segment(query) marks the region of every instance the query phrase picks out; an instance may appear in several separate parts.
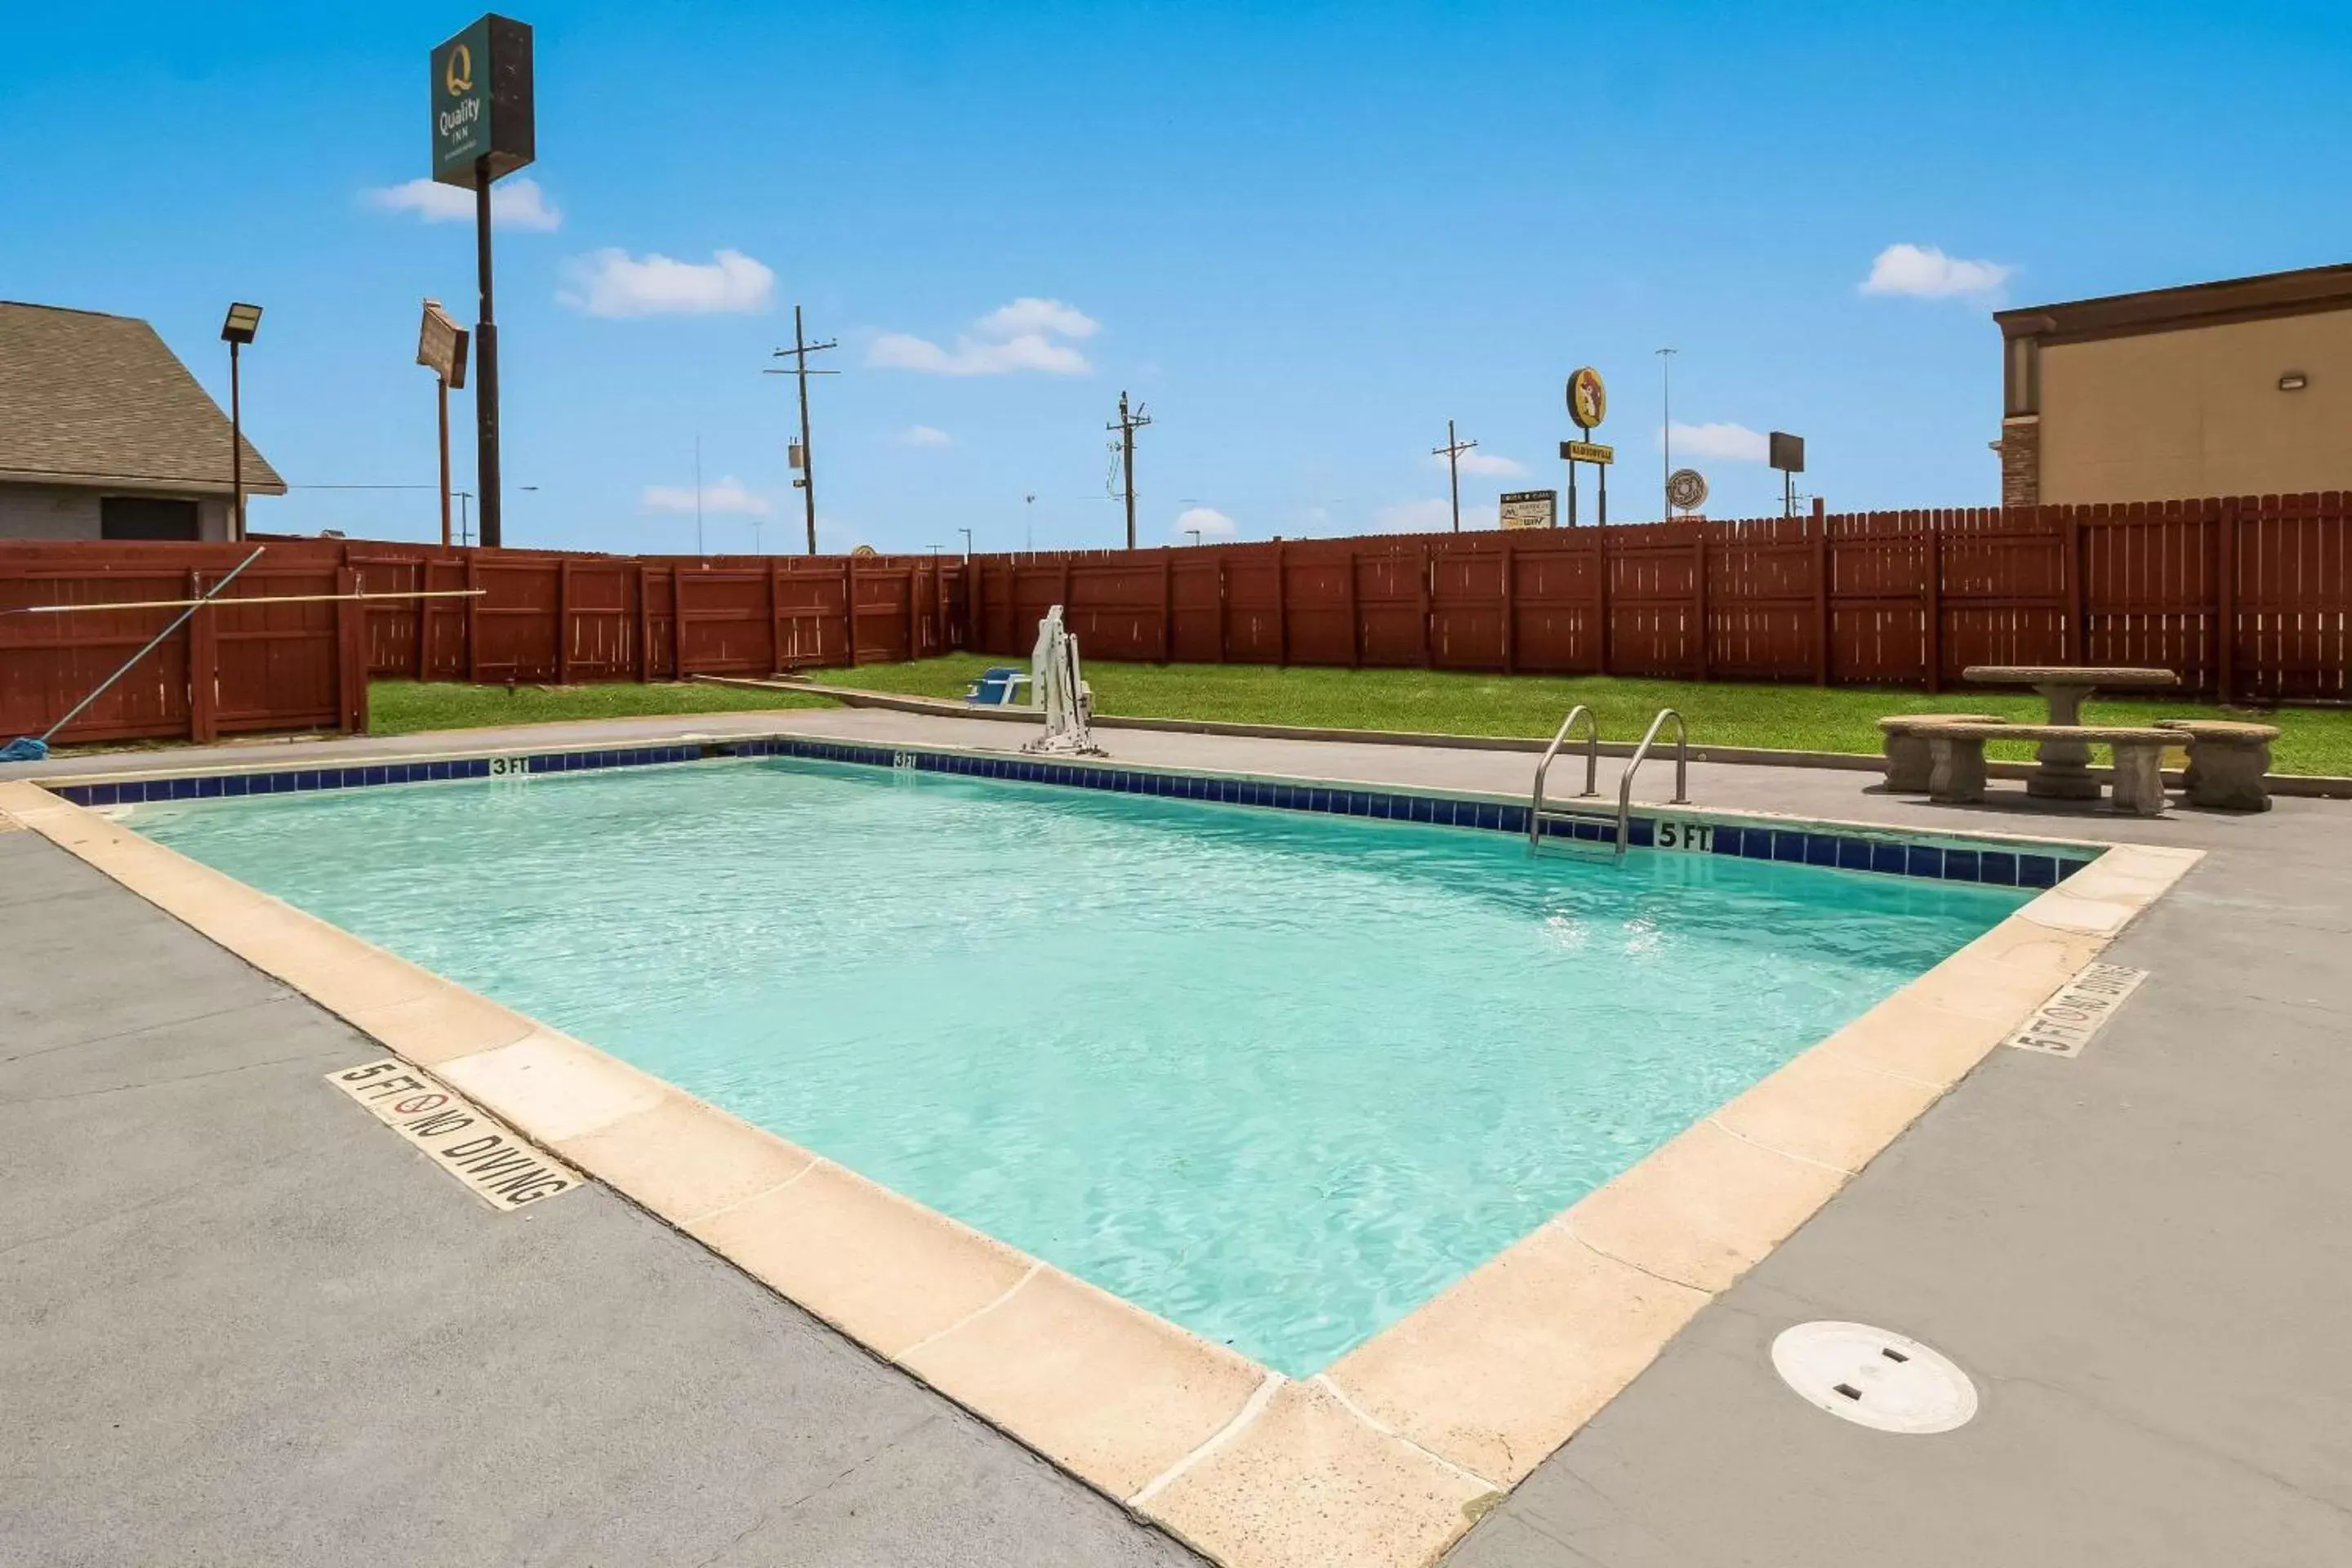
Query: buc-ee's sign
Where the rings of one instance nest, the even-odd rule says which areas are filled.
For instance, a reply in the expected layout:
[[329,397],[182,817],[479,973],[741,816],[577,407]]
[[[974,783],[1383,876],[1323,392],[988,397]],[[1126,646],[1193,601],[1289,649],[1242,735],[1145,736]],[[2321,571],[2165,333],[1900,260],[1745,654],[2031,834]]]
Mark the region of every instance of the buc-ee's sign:
[[433,176],[436,182],[472,189],[485,163],[491,181],[531,163],[535,154],[531,28],[526,24],[488,14],[431,51]]

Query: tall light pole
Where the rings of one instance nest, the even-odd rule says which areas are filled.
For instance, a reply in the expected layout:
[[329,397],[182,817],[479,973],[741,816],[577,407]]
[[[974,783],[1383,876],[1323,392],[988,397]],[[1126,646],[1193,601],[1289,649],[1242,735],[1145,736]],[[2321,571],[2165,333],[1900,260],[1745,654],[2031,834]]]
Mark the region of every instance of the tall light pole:
[[1662,362],[1662,521],[1671,521],[1673,506],[1668,493],[1672,471],[1671,454],[1671,416],[1670,379],[1671,359],[1679,351],[1672,347],[1664,347],[1655,351]]
[[1449,418],[1447,445],[1433,450],[1433,455],[1444,455],[1448,461],[1453,531],[1460,532],[1460,519],[1458,477],[1458,460],[1461,454],[1477,447],[1476,440],[1463,441],[1456,438],[1454,421]]
[[246,537],[244,489],[242,477],[241,400],[239,353],[241,347],[254,341],[263,311],[258,305],[238,302],[230,306],[222,328],[221,338],[229,345],[231,368],[232,470],[232,538],[241,541]]
[[1034,554],[1034,505],[1036,496],[1034,492],[1024,493],[1024,553]]
[[963,558],[967,563],[972,558],[973,540],[973,531],[968,527],[959,527],[957,531],[962,534],[964,542]]

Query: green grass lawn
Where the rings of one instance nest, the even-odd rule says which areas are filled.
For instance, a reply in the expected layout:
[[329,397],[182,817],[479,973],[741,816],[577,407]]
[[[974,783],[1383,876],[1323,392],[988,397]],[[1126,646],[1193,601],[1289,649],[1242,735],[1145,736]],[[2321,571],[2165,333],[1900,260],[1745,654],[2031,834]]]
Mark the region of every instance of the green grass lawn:
[[618,683],[554,687],[525,684],[517,686],[379,680],[370,683],[369,733],[395,736],[426,731],[487,727],[560,721],[832,707],[830,700],[784,691],[757,690],[698,683]]
[[[1675,707],[1684,715],[1693,743],[1879,753],[1875,718],[1901,712],[1982,711],[2017,721],[2042,721],[2047,707],[2033,692],[1969,689],[1932,696],[1918,690],[1690,682],[1606,678],[1508,677],[1405,669],[1339,669],[1246,666],[1126,664],[1089,661],[1085,669],[1100,713],[1307,726],[1549,738],[1571,705],[1591,706],[1606,741],[1636,741],[1659,707]],[[2242,717],[2275,723],[2284,731],[2274,748],[2274,765],[2282,772],[2352,774],[2352,710],[2292,709],[2248,714],[2189,701],[2093,699],[2084,715],[2088,722],[2138,723],[2159,718]],[[877,690],[958,699],[981,668],[1026,660],[959,655],[909,663],[815,673],[818,679]],[[1996,747],[1991,754],[2026,755],[2024,746]]]

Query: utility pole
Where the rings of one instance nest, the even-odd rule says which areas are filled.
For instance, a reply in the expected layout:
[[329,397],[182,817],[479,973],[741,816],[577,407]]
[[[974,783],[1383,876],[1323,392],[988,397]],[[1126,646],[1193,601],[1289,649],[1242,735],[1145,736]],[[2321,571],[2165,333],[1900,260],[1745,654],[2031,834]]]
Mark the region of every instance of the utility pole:
[[697,527],[697,557],[706,555],[704,538],[702,469],[699,434],[695,437],[694,452],[695,516]]
[[804,492],[807,554],[815,555],[818,552],[807,378],[811,374],[839,374],[832,371],[810,371],[806,357],[811,353],[837,348],[837,340],[814,344],[804,342],[802,306],[794,304],[794,345],[790,349],[777,349],[772,357],[792,357],[795,367],[790,372],[770,370],[765,374],[792,374],[797,377],[799,404],[800,438],[792,447],[798,457],[790,464],[802,471],[792,482]]
[[1662,347],[1655,352],[1662,361],[1662,521],[1672,521],[1673,508],[1669,493],[1672,471],[1671,454],[1671,358],[1679,352],[1674,347]]
[[1123,390],[1120,395],[1118,420],[1106,428],[1118,432],[1126,519],[1126,548],[1131,551],[1136,548],[1136,490],[1134,479],[1134,437],[1137,430],[1150,424],[1151,420],[1139,403],[1130,414],[1128,394]]
[[1458,477],[1458,461],[1461,454],[1475,448],[1478,443],[1475,440],[1460,440],[1456,438],[1454,421],[1448,419],[1448,441],[1445,447],[1433,449],[1433,455],[1444,455],[1448,462],[1453,531],[1460,532],[1460,519]]

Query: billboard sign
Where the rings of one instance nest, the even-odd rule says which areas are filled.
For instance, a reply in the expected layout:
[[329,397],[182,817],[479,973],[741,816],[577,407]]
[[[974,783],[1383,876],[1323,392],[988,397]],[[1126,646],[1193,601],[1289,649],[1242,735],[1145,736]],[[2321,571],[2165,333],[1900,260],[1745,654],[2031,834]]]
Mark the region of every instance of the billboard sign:
[[1602,422],[1606,412],[1605,386],[1600,374],[1590,365],[1575,371],[1569,379],[1566,387],[1566,400],[1571,421],[1581,430],[1589,432]]
[[1504,529],[1551,528],[1557,525],[1557,490],[1545,490],[1504,493],[1498,498],[1500,524]]
[[1802,437],[1775,430],[1768,435],[1769,468],[1788,473],[1800,473],[1805,470],[1805,444]]
[[446,313],[437,300],[426,298],[424,303],[416,363],[434,370],[440,380],[453,391],[464,388],[469,333]]
[[531,30],[528,25],[488,14],[431,51],[433,177],[436,182],[472,189],[478,166],[485,160],[492,181],[533,162],[535,148]]

